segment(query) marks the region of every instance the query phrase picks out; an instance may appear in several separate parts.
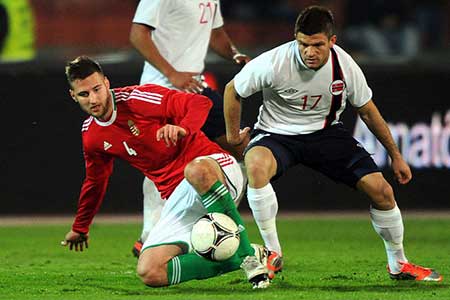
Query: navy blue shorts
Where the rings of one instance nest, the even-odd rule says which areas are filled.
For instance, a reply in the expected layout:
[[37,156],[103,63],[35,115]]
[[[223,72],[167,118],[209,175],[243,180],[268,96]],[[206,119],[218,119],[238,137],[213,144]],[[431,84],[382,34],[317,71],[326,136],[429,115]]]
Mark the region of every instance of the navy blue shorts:
[[379,172],[380,170],[367,151],[352,136],[340,123],[310,134],[289,136],[271,133],[260,130],[254,130],[251,136],[251,140],[245,152],[256,146],[263,146],[270,149],[274,156],[277,162],[277,170],[276,174],[272,179],[276,179],[286,172],[290,168],[299,164],[306,166],[318,171],[337,182],[341,182],[355,189],[355,187],[360,178],[370,173]]
[[210,88],[205,88],[201,94],[212,100],[213,105],[210,111],[207,119],[205,123],[201,129],[206,135],[210,140],[213,140],[220,136],[224,135],[226,133],[224,117],[223,108],[223,99],[221,95],[215,91]]

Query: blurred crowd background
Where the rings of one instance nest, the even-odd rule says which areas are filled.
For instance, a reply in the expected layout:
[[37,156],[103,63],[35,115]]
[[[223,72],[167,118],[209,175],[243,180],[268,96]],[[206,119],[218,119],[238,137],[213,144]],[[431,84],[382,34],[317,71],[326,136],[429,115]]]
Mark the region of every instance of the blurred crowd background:
[[[84,174],[80,134],[80,125],[86,116],[70,98],[64,72],[64,63],[81,54],[87,54],[100,61],[113,86],[133,85],[139,82],[143,59],[129,42],[130,27],[139,0],[0,0],[0,104],[4,109],[0,124],[2,143],[0,154],[0,199],[9,199],[1,203],[0,214],[49,213],[74,212],[76,200]],[[226,30],[240,51],[254,57],[269,49],[293,39],[295,18],[303,8],[314,3],[328,6],[334,13],[337,26],[338,44],[352,54],[362,68],[374,93],[374,98],[400,145],[404,156],[413,168],[414,178],[411,184],[395,189],[401,207],[418,209],[433,208],[449,209],[450,177],[450,111],[447,88],[450,81],[450,0],[330,0],[326,1],[298,0],[220,0]],[[297,167],[275,183],[284,210],[345,209],[366,209],[366,201],[344,185],[331,184],[329,178],[305,168]],[[142,174],[118,160],[115,164],[120,171],[114,172],[102,212],[140,212],[141,201],[134,195],[141,195]],[[393,182],[386,153],[367,129],[363,129],[350,108],[343,115],[343,121],[363,142],[383,169],[384,174]],[[241,67],[230,63],[210,52],[207,56],[205,74],[213,74],[220,92]],[[243,123],[250,126],[255,122],[261,100],[260,94],[255,94],[252,98],[243,102]]]
[[[338,43],[354,55],[357,60],[392,62],[407,61],[414,58],[429,57],[436,58],[448,56],[450,41],[450,0],[363,0],[326,0],[322,1],[304,0],[252,0],[240,1],[222,0],[221,4],[226,28],[236,45],[254,55],[293,38],[293,25],[298,14],[306,5],[319,4],[329,7],[334,13],[337,26]],[[9,58],[2,54],[2,61],[7,61],[33,58],[38,59],[51,59],[56,56],[69,57],[83,53],[91,54],[108,53],[121,57],[134,54],[128,38],[131,21],[139,0],[0,0],[0,47],[5,51],[5,41],[9,35],[17,34],[16,40],[21,39],[35,50],[31,53]],[[6,16],[19,28],[5,33]],[[2,6],[9,6],[9,11],[5,10]]]

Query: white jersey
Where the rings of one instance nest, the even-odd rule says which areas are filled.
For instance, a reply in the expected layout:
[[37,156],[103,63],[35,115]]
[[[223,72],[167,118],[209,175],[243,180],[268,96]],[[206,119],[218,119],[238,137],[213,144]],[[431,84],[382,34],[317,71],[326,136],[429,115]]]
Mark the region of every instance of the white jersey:
[[260,108],[258,119],[255,128],[274,133],[288,135],[308,134],[339,122],[339,117],[343,111],[347,100],[355,107],[361,107],[372,99],[372,93],[361,70],[354,60],[341,48],[336,45],[330,51],[329,60],[317,71],[308,68],[303,62],[300,55],[296,40],[284,44],[262,54],[249,62],[234,78],[234,85],[237,92],[241,97],[245,98],[259,91],[263,91],[263,103]]
[[[155,29],[152,33],[152,39],[161,54],[177,71],[184,72],[196,72],[201,73],[204,68],[204,62],[208,48],[212,29],[218,28],[223,26],[223,20],[220,9],[220,0],[141,0],[137,8],[133,21],[133,23],[137,23],[147,25]],[[144,69],[141,78],[141,84],[148,83],[152,83],[164,86],[170,88],[174,88],[168,79],[157,69],[147,62],[145,62]]]

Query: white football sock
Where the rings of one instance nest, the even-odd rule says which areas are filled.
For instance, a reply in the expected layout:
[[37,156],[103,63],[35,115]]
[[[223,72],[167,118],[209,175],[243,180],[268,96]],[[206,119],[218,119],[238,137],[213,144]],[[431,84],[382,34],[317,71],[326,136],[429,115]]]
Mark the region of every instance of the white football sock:
[[255,189],[248,186],[247,189],[247,194],[248,202],[253,214],[254,218],[266,247],[270,250],[276,251],[280,256],[282,253],[280,243],[278,237],[276,225],[276,216],[278,209],[278,205],[276,195],[270,183],[262,188]]
[[141,235],[141,239],[144,243],[153,227],[159,221],[162,209],[163,209],[165,202],[161,197],[154,183],[146,177],[145,178],[143,184],[143,229]]
[[391,273],[399,273],[401,267],[398,261],[406,262],[408,261],[404,254],[403,243],[403,236],[404,230],[402,218],[399,208],[396,205],[395,208],[386,211],[378,210],[372,207],[370,209],[370,214],[373,226],[375,230],[380,236],[382,238],[385,245],[389,266]]

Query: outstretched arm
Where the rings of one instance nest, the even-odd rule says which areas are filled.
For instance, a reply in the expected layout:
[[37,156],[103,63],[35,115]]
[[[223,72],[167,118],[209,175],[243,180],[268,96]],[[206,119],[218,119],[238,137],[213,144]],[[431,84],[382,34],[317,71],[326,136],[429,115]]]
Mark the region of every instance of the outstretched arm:
[[109,176],[111,175],[113,168],[113,159],[108,157],[101,157],[94,155],[90,155],[85,152],[86,177],[84,180],[79,198],[77,214],[71,229],[66,235],[61,244],[63,247],[69,245],[69,250],[83,251],[83,246],[88,249],[88,237],[89,227],[95,215],[99,209],[103,200],[107,187]]
[[392,136],[389,128],[373,101],[371,99],[368,103],[358,109],[358,114],[371,131],[386,149],[392,161],[392,167],[396,180],[401,184],[406,184],[411,180],[412,176],[410,168],[403,158]]
[[242,64],[243,65],[250,61],[250,57],[244,54],[239,52],[239,50],[232,44],[231,40],[226,32],[223,27],[218,27],[220,28],[212,29],[211,36],[209,45],[211,49],[219,55],[226,59],[231,60],[238,64]]
[[191,77],[198,74],[197,73],[189,72],[179,72],[173,68],[173,67],[160,53],[152,39],[152,33],[154,29],[144,24],[133,23],[131,27],[130,36],[130,42],[139,52],[145,59],[167,77],[174,87],[190,92],[199,92],[202,88],[201,83]]

